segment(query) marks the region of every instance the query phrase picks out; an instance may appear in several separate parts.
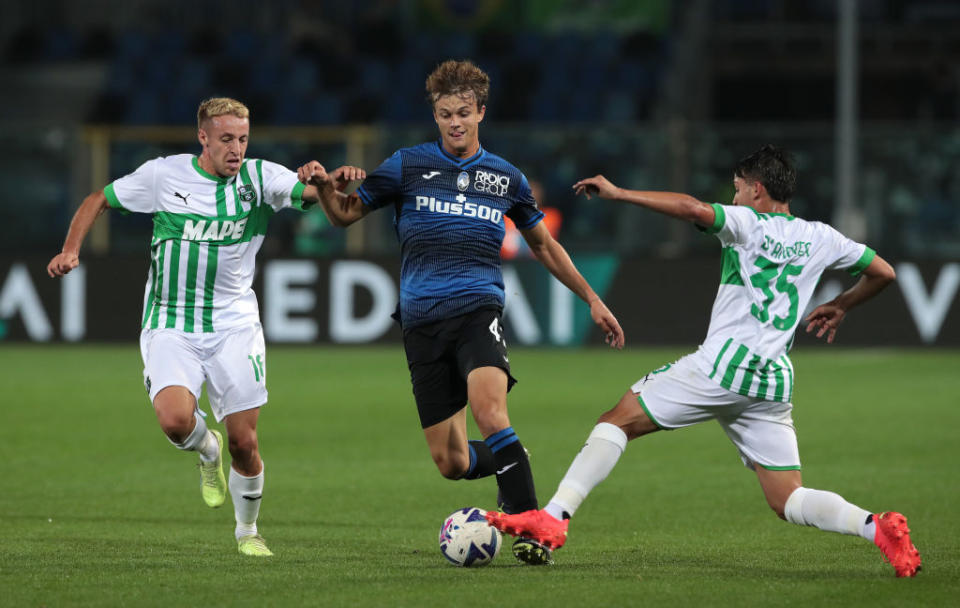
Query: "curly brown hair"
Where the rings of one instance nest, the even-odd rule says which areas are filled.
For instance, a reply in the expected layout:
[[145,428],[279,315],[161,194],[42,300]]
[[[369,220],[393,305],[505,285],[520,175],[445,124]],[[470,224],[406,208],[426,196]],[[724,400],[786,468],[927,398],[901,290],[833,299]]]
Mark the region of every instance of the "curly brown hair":
[[490,79],[486,73],[470,61],[447,60],[439,65],[426,79],[427,100],[433,105],[440,97],[448,95],[468,96],[471,92],[476,100],[478,110],[486,104],[489,93]]

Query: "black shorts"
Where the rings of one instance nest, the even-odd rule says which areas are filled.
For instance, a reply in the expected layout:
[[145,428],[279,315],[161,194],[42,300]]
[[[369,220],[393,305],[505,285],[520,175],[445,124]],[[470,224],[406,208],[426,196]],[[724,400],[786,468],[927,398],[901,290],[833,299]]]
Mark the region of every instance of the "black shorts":
[[422,428],[426,428],[449,418],[465,407],[467,400],[467,376],[474,369],[487,366],[499,367],[508,374],[507,391],[517,382],[511,375],[499,308],[483,308],[459,316],[404,331],[404,345],[414,393]]

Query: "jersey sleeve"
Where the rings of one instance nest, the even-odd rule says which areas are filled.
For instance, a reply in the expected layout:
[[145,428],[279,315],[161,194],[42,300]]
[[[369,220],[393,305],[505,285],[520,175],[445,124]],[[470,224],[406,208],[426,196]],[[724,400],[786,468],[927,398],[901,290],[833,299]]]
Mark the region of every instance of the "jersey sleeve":
[[155,183],[158,167],[163,158],[156,158],[144,163],[132,173],[122,177],[107,185],[104,189],[104,194],[110,207],[125,213],[133,212],[142,213],[154,213],[157,209],[157,200]]
[[400,151],[398,150],[371,173],[367,177],[357,190],[357,193],[365,205],[373,209],[378,209],[395,202],[401,194],[402,156]]
[[832,227],[827,226],[827,238],[830,243],[831,256],[835,260],[827,265],[827,269],[845,270],[854,276],[859,276],[862,272],[872,261],[876,255],[875,251],[866,245],[848,238]]
[[264,202],[277,211],[290,207],[302,210],[306,207],[302,197],[305,185],[299,181],[296,173],[279,164],[264,160],[256,160],[257,170],[261,177],[262,183]]
[[759,220],[756,212],[746,207],[722,205],[715,203],[711,205],[715,212],[715,219],[713,225],[701,228],[707,233],[716,235],[722,244],[726,246],[745,243]]
[[513,206],[505,213],[514,223],[519,230],[526,230],[532,228],[544,218],[544,213],[539,209],[526,177],[521,173],[518,187]]

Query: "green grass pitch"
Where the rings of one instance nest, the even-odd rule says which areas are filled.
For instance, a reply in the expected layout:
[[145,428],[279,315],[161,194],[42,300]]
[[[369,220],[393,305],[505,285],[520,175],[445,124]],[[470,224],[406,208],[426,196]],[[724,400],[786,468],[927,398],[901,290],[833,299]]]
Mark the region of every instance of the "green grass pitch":
[[[835,491],[868,510],[902,510],[908,517],[925,567],[915,580],[897,580],[875,547],[861,539],[781,523],[768,509],[753,475],[741,466],[735,450],[715,423],[633,441],[609,478],[595,490],[572,521],[569,540],[550,568],[521,567],[506,549],[490,567],[474,570],[449,566],[437,550],[437,532],[445,515],[461,506],[495,507],[495,481],[450,482],[435,472],[419,428],[401,348],[268,348],[269,401],[260,418],[260,440],[267,473],[260,528],[277,557],[265,561],[236,554],[231,503],[212,511],[201,502],[195,455],[179,453],[163,438],[143,391],[138,348],[130,346],[0,346],[0,455],[5,466],[0,501],[0,605],[9,606],[687,606],[954,605],[960,595],[960,479],[956,463],[960,448],[960,351],[810,349],[793,354],[798,377],[794,408],[807,486]],[[547,501],[600,413],[612,405],[634,380],[688,349],[532,350],[512,349],[512,368],[520,381],[510,396],[511,421],[531,454],[541,502]]]

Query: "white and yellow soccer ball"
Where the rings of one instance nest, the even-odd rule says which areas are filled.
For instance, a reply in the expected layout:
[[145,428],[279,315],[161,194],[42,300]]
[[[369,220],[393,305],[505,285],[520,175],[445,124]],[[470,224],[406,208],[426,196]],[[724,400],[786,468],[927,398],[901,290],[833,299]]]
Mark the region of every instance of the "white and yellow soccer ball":
[[449,562],[459,567],[482,567],[493,561],[500,552],[502,541],[502,534],[486,522],[484,510],[474,507],[467,507],[455,511],[446,518],[440,530],[439,537],[440,551]]

